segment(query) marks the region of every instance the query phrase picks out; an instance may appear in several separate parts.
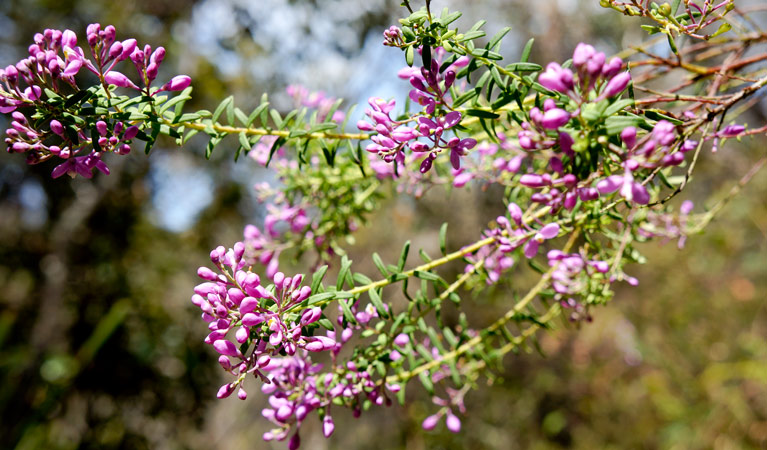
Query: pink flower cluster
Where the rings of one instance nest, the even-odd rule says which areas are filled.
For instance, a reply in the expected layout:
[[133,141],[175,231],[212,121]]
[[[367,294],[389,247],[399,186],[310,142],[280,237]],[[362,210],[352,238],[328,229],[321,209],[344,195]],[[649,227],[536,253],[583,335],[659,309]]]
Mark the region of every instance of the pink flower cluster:
[[303,327],[319,320],[323,314],[319,308],[307,308],[300,315],[295,311],[303,301],[309,297],[311,290],[308,286],[300,287],[304,276],[287,277],[279,271],[272,278],[274,285],[268,288],[262,285],[258,275],[246,269],[245,245],[239,241],[229,250],[219,247],[211,252],[211,260],[218,270],[218,273],[206,267],[199,267],[197,275],[206,281],[195,287],[192,302],[202,310],[202,317],[209,325],[210,332],[205,341],[221,354],[219,362],[223,368],[237,377],[235,381],[222,386],[218,394],[219,398],[228,397],[236,388],[240,388],[239,398],[244,399],[247,395],[240,385],[249,372],[267,381],[262,371],[269,363],[272,357],[281,354],[295,355],[298,349],[315,352],[333,349],[336,341],[326,336],[302,335]]
[[[55,108],[61,108],[61,103],[51,102],[59,97],[65,98],[81,90],[74,78],[83,67],[99,77],[104,83],[137,88],[124,74],[113,70],[118,63],[129,58],[133,60],[147,89],[156,76],[166,50],[160,47],[149,55],[144,54],[151,49],[139,50],[135,39],[117,41],[115,28],[110,25],[102,29],[98,23],[87,26],[87,42],[94,60],[86,58],[83,49],[77,45],[77,36],[73,31],[48,29],[34,36],[34,43],[27,49],[30,56],[0,71],[0,113],[13,113],[13,121],[6,131],[8,152],[27,153],[28,164],[36,164],[55,157],[65,160],[51,171],[54,178],[66,174],[90,178],[95,167],[107,175],[110,171],[101,158],[103,153],[111,152],[123,155],[130,152],[130,141],[140,132],[138,127],[104,117],[85,123],[70,120],[63,109],[58,115]],[[53,115],[50,120],[32,123],[19,108],[38,107]],[[183,75],[174,78],[158,90],[180,90],[186,88],[192,80],[187,76]],[[89,153],[77,156],[89,146],[94,147]]]

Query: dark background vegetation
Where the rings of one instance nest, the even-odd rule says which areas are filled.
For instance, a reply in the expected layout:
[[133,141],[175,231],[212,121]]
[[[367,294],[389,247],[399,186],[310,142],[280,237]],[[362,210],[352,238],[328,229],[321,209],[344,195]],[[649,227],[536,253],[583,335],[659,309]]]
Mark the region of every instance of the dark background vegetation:
[[[148,157],[108,158],[113,174],[89,180],[50,179],[51,165],[27,167],[19,156],[0,155],[0,449],[150,448],[154,449],[271,448],[259,438],[269,425],[259,415],[265,399],[252,387],[248,401],[214,399],[217,388],[224,380],[212,349],[201,342],[207,331],[189,300],[197,266],[205,264],[210,248],[236,241],[245,223],[258,221],[262,213],[252,198],[252,184],[263,176],[248,158],[234,164],[224,145],[208,164],[194,143],[182,150],[164,142]],[[656,242],[641,246],[650,263],[628,269],[642,281],[637,288],[621,287],[611,305],[594,311],[594,323],[577,328],[565,324],[540,339],[545,358],[533,351],[509,356],[490,384],[468,394],[462,434],[421,431],[420,421],[435,410],[424,394],[414,395],[409,405],[365,413],[359,420],[337,411],[337,432],[329,442],[319,436],[319,426],[311,419],[302,435],[305,448],[765,448],[767,444],[767,174],[762,171],[701,235],[691,237],[683,250]],[[47,27],[75,30],[82,38],[87,23],[115,24],[119,37],[167,47],[166,76],[185,71],[194,79],[195,97],[189,108],[210,108],[231,93],[242,106],[253,105],[264,91],[274,92],[277,105],[290,106],[282,92],[287,84],[299,82],[356,101],[405,92],[393,76],[403,63],[396,51],[380,47],[380,33],[401,14],[395,1],[244,1],[140,0],[129,2],[81,0],[3,0],[0,4],[0,66],[21,59],[35,32]],[[465,11],[464,27],[489,15],[489,33],[509,24],[515,27],[503,50],[513,59],[529,36],[537,37],[533,61],[565,60],[578,41],[590,41],[608,53],[642,38],[637,26],[599,8],[597,1],[499,1],[449,3],[452,8]],[[352,258],[362,261],[373,249],[391,257],[408,237],[418,246],[434,248],[438,224],[449,220],[452,243],[468,242],[487,221],[503,209],[500,200],[476,189],[449,198],[436,191],[425,202],[406,198],[385,207],[352,247]],[[763,137],[704,156],[699,175],[684,194],[702,211],[709,196],[719,199],[765,150]],[[463,302],[474,317],[507,300],[500,294]],[[183,201],[195,206],[167,215],[165,205]],[[759,107],[751,123],[765,120]]]

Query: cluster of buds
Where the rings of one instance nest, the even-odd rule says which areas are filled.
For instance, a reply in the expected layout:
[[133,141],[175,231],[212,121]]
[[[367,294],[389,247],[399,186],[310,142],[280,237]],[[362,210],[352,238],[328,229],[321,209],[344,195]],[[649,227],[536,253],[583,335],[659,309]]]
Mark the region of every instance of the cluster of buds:
[[[209,325],[210,333],[205,339],[220,355],[219,362],[223,368],[237,377],[233,382],[223,385],[217,394],[220,399],[226,397],[239,388],[238,396],[243,400],[247,395],[241,385],[248,373],[268,381],[262,370],[268,365],[272,357],[281,354],[294,355],[300,349],[312,352],[326,351],[335,347],[335,341],[327,336],[314,336],[306,334],[307,326],[318,321],[323,314],[319,308],[307,308],[300,314],[296,311],[301,303],[311,295],[311,289],[307,286],[300,287],[304,276],[287,277],[279,271],[272,278],[274,285],[268,288],[261,285],[259,276],[246,269],[245,244],[238,242],[229,250],[219,247],[211,252],[211,260],[218,270],[218,273],[206,267],[199,267],[198,276],[206,281],[195,287],[192,302],[202,310],[202,317]],[[235,336],[228,336],[231,331]]]
[[383,45],[387,46],[396,47],[401,47],[404,43],[402,30],[398,27],[393,25],[383,32],[384,40]]
[[[87,41],[93,59],[86,58],[82,48],[77,45],[77,36],[73,31],[48,29],[34,36],[34,43],[28,48],[29,56],[16,64],[0,70],[0,113],[13,112],[13,121],[6,131],[6,142],[9,152],[26,153],[28,164],[36,164],[52,158],[65,160],[51,171],[54,178],[66,174],[91,178],[95,168],[108,175],[109,169],[102,160],[103,153],[129,154],[131,141],[139,132],[138,126],[112,120],[107,115],[80,122],[70,119],[72,112],[67,108],[80,108],[78,102],[70,105],[60,100],[82,90],[74,78],[83,67],[97,76],[104,83],[137,88],[126,76],[112,69],[120,62],[129,58],[135,62],[143,52],[139,50],[135,39],[116,41],[116,29],[110,25],[103,28],[98,23],[87,26]],[[143,80],[146,86],[156,77],[158,67],[164,56],[165,50],[159,47],[149,58],[149,64],[143,66]],[[192,82],[188,76],[181,75],[174,78],[159,90],[182,90]],[[17,108],[30,107],[45,111],[46,120],[31,120]]]
[[620,58],[615,57],[608,62],[604,53],[596,51],[592,45],[581,43],[576,46],[572,60],[576,73],[553,62],[548,64],[546,70],[538,76],[538,82],[545,87],[556,92],[565,93],[580,104],[595,97],[599,100],[616,96],[625,90],[631,80],[630,74],[626,71],[622,72],[623,62]]
[[535,174],[525,174],[520,177],[519,183],[524,186],[537,189],[542,188],[548,188],[543,192],[537,192],[531,195],[531,201],[549,206],[551,213],[556,213],[562,207],[569,211],[573,209],[579,199],[584,202],[592,201],[599,197],[599,190],[592,187],[584,186],[579,186],[579,182],[576,176],[572,174],[563,174],[561,160],[555,156],[550,159],[550,165],[555,173],[560,176],[557,178],[552,178],[551,174],[545,173],[541,175]]
[[508,209],[510,220],[505,216],[498,216],[496,220],[498,227],[485,230],[484,234],[488,237],[495,237],[495,243],[482,247],[475,253],[473,258],[467,258],[473,263],[466,266],[466,271],[471,271],[475,262],[484,260],[485,268],[488,272],[488,284],[492,284],[500,279],[502,272],[512,267],[514,263],[514,259],[510,254],[522,246],[525,258],[532,259],[537,255],[541,244],[548,240],[556,238],[560,231],[560,225],[554,222],[542,225],[537,231],[523,220],[523,213],[520,207],[514,203],[510,203]]
[[690,214],[694,206],[693,201],[685,200],[681,205],[678,215],[667,213],[657,213],[651,210],[647,214],[646,221],[641,224],[638,230],[639,235],[649,238],[661,237],[666,241],[673,239],[677,239],[677,245],[679,249],[683,248],[687,238],[687,228]]
[[[531,121],[521,123],[522,130],[519,131],[518,136],[519,146],[526,150],[538,150],[551,148],[558,144],[561,139],[558,133],[552,132],[568,123],[571,117],[570,113],[561,108],[557,107],[556,102],[550,98],[544,101],[543,112],[534,106],[529,113]],[[565,144],[560,146],[567,152],[571,146]]]
[[[444,48],[436,48],[429,68],[414,68],[408,67],[400,71],[399,76],[409,81],[413,88],[409,94],[412,101],[422,106],[423,110],[417,118],[417,125],[414,129],[405,125],[416,117],[400,121],[393,120],[390,115],[394,108],[395,102],[373,97],[368,100],[372,109],[365,111],[371,122],[359,121],[357,127],[364,131],[374,131],[378,133],[370,138],[374,142],[366,147],[367,151],[376,154],[388,163],[395,162],[404,166],[405,160],[404,148],[407,146],[422,158],[419,169],[422,174],[430,170],[438,154],[445,150],[449,150],[451,164],[457,171],[460,167],[460,161],[476,143],[475,139],[444,138],[442,133],[460,123],[462,116],[460,112],[454,111],[443,113],[444,109],[449,109],[448,93],[456,78],[456,71],[468,64],[468,57],[460,58],[447,67],[440,70],[440,60],[445,54]],[[430,142],[426,143],[418,141],[418,137],[424,137]]]
[[655,126],[652,132],[637,143],[637,130],[633,127],[628,127],[622,131],[621,138],[628,149],[621,164],[625,172],[621,175],[611,175],[597,182],[597,188],[600,194],[608,194],[619,191],[621,196],[627,200],[643,205],[649,203],[650,195],[643,184],[636,181],[633,172],[642,169],[652,169],[658,167],[676,166],[684,162],[684,155],[697,147],[698,143],[691,140],[687,140],[678,145],[679,139],[674,125],[667,121],[661,119]]

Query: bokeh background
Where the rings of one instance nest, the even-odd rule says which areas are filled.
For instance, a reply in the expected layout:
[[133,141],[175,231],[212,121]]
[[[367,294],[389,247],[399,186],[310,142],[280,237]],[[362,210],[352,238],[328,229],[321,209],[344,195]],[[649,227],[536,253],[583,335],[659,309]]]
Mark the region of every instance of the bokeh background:
[[[201,342],[207,331],[189,300],[197,266],[205,264],[210,248],[236,241],[246,223],[260,223],[263,213],[253,196],[252,184],[268,176],[246,157],[235,164],[224,144],[208,163],[195,141],[181,150],[163,142],[151,154],[109,159],[113,174],[89,180],[50,179],[51,165],[26,166],[21,158],[0,154],[0,448],[28,449],[241,449],[285,447],[260,441],[269,424],[259,415],[264,400],[253,388],[248,401],[214,399],[224,378],[212,349]],[[318,424],[309,420],[302,435],[304,448],[488,448],[492,449],[625,448],[767,448],[767,172],[760,172],[701,235],[692,236],[681,251],[674,243],[642,245],[649,264],[628,269],[642,281],[638,287],[621,287],[611,305],[594,311],[595,322],[578,328],[565,324],[540,338],[542,351],[508,356],[491,381],[468,395],[462,434],[420,431],[420,421],[435,410],[427,396],[413,392],[408,406],[367,412],[359,419],[336,411],[336,433],[329,441],[321,437]],[[116,25],[119,37],[168,48],[164,74],[187,73],[193,77],[195,92],[190,108],[210,108],[231,93],[246,110],[268,91],[279,108],[292,107],[284,87],[296,83],[359,103],[371,95],[402,98],[408,86],[395,77],[403,62],[399,51],[381,46],[381,32],[403,14],[395,0],[140,0],[124,2],[86,0],[1,0],[0,5],[0,67],[23,58],[34,33],[46,27],[75,30],[81,37],[88,22]],[[502,49],[509,58],[517,57],[529,36],[537,38],[532,61],[567,60],[577,42],[586,41],[609,53],[644,39],[638,25],[600,8],[597,0],[511,0],[435,2],[464,12],[463,27],[486,18],[489,35],[506,25],[514,26]],[[476,189],[450,195],[434,192],[424,200],[401,198],[386,206],[351,248],[352,259],[362,260],[373,250],[392,258],[406,238],[432,249],[440,222],[451,222],[449,238],[456,245],[470,240],[503,206],[498,198]],[[701,211],[723,195],[765,150],[764,136],[740,144],[732,143],[715,155],[705,154],[693,184],[683,193]],[[486,305],[505,301],[500,294],[463,303],[478,318]],[[760,102],[746,119],[751,124],[765,123],[766,103]]]

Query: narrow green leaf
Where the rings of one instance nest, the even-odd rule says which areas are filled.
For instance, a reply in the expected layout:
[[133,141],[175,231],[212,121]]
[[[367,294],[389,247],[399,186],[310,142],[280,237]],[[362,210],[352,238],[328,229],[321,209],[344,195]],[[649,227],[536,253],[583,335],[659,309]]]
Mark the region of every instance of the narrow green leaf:
[[385,265],[378,254],[378,253],[374,252],[372,255],[372,259],[377,268],[382,275],[384,277],[388,277],[390,273],[386,269]]
[[342,300],[338,302],[342,309],[343,315],[347,322],[351,324],[358,324],[350,308],[350,303],[354,303],[354,299],[350,299],[348,302]]
[[511,31],[511,27],[505,27],[498,31],[493,37],[486,47],[492,50],[497,51],[500,43],[503,38]]
[[272,146],[270,150],[269,156],[265,165],[265,167],[268,167],[271,161],[273,156],[278,149],[287,141],[284,137],[278,137],[280,138],[276,139]]
[[513,63],[506,66],[505,69],[512,72],[534,72],[542,70],[542,66],[534,63],[524,62],[516,62],[518,63]]
[[243,130],[242,132],[240,132],[238,136],[239,140],[239,143],[242,149],[249,151],[251,147],[246,134]]
[[229,96],[222,101],[218,106],[214,112],[211,118],[212,123],[216,123],[221,115],[228,107],[233,101],[233,96]]
[[400,272],[404,269],[411,244],[409,240],[404,244],[404,245],[402,250],[400,256],[397,267],[397,271]]
[[390,317],[377,289],[372,289],[368,291],[371,302],[375,308],[381,318],[386,319]]
[[448,222],[444,222],[440,228],[439,235],[439,241],[440,249],[443,255],[447,255],[446,244],[446,234],[448,226]]
[[282,128],[283,124],[283,120],[278,110],[272,108],[269,112],[272,119],[274,123],[276,128],[278,129]]
[[496,119],[500,117],[500,115],[493,112],[479,109],[468,109],[464,111],[467,115],[477,117],[489,119]]
[[521,55],[520,62],[528,62],[534,42],[534,38],[530,38],[527,42],[523,50]]

